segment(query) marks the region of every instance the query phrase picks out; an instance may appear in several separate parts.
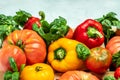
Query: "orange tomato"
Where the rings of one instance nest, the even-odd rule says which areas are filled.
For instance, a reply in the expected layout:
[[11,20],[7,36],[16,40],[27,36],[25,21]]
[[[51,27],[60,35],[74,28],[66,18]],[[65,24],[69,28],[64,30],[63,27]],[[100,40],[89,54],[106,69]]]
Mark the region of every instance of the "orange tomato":
[[118,52],[119,50],[120,52],[120,36],[116,36],[112,38],[111,38],[107,44],[106,47],[106,49],[108,49],[112,55]]
[[59,80],[99,80],[96,76],[90,73],[83,71],[79,71],[75,70],[77,71],[68,71],[63,74],[60,78]]
[[10,69],[9,59],[8,61],[9,57],[13,57],[14,58],[17,65],[18,69],[20,69],[21,64],[26,64],[26,58],[24,52],[22,51],[23,50],[18,47],[13,45],[6,45],[6,46],[0,49],[0,72],[5,72],[6,70],[10,70],[11,68]]
[[96,48],[92,48],[91,51],[90,55],[86,60],[86,67],[91,71],[97,73],[101,73],[99,74],[104,73],[109,69],[107,68],[109,68],[112,61],[112,56],[109,51],[105,48],[101,47],[94,47]]
[[9,35],[3,43],[3,48],[6,44],[10,44],[19,46],[24,52],[26,56],[27,62],[27,64],[32,64],[40,62],[44,62],[44,61],[46,57],[46,45],[44,41],[35,31],[31,30],[23,29],[25,30],[16,30]]

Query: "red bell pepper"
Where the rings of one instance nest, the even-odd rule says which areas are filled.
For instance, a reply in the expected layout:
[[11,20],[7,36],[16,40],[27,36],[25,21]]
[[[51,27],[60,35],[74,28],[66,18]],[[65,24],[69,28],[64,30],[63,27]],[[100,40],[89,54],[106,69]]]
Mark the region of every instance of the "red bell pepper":
[[41,26],[40,19],[36,17],[30,17],[27,21],[24,26],[24,29],[28,29],[32,30],[32,26],[35,22],[38,26],[39,28]]
[[89,47],[90,48],[92,48],[102,45],[104,41],[104,36],[102,26],[100,23],[92,19],[88,19],[86,20],[81,24],[77,26],[75,30],[73,35],[73,39],[77,40],[83,43]]

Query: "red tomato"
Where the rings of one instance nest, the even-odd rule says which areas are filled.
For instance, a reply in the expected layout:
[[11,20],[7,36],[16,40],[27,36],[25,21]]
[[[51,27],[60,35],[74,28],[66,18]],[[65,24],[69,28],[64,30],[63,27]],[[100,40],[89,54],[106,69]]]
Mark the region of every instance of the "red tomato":
[[114,75],[114,76],[116,79],[120,78],[120,67],[119,67],[115,70]]
[[119,50],[120,52],[120,36],[116,36],[112,38],[111,38],[107,44],[106,47],[106,49],[108,49],[112,55],[118,52]]
[[109,67],[111,63],[112,59],[112,56],[109,51],[105,48],[99,47],[94,47],[96,48],[92,48],[91,51],[90,55],[86,61],[86,67],[91,71],[97,73],[105,73]]
[[68,71],[66,72],[61,76],[59,80],[99,80],[96,76],[90,73],[82,71]]
[[23,51],[21,51],[23,50],[18,47],[13,45],[6,45],[6,46],[0,49],[0,71],[4,72],[4,71],[12,69],[10,67],[9,60],[8,62],[9,57],[13,57],[15,59],[18,69],[20,69],[21,64],[26,64],[26,57]]
[[44,61],[46,57],[46,45],[44,41],[35,31],[31,30],[23,29],[25,30],[17,30],[11,33],[6,39],[3,43],[3,48],[4,46],[4,45],[9,44],[17,45],[18,46],[23,49],[24,52],[26,56],[27,62],[27,64],[32,64],[41,62],[45,62]]

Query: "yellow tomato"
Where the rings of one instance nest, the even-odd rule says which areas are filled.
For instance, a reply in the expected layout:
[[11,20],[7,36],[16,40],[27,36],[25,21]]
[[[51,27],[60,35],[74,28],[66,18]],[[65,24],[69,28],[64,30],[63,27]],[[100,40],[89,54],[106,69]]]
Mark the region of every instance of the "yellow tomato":
[[54,72],[52,68],[50,68],[52,67],[47,64],[43,63],[37,63],[29,66],[26,66],[21,73],[20,78],[20,80],[54,80]]

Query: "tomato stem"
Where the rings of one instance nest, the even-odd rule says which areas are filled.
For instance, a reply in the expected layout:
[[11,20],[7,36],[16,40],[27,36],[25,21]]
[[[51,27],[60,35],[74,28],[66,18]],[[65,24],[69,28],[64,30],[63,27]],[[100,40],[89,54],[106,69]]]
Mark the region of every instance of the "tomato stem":
[[43,67],[37,66],[36,65],[35,71],[37,72],[43,70],[41,68]]
[[103,36],[98,30],[93,27],[88,27],[88,32],[87,30],[88,37],[93,38],[97,38],[98,37],[102,38]]
[[66,52],[64,48],[59,48],[55,50],[54,53],[55,57],[54,58],[58,60],[60,60],[64,59],[65,55],[66,57]]
[[23,50],[24,50],[24,46],[22,40],[18,40],[16,44],[16,45],[22,49]]

